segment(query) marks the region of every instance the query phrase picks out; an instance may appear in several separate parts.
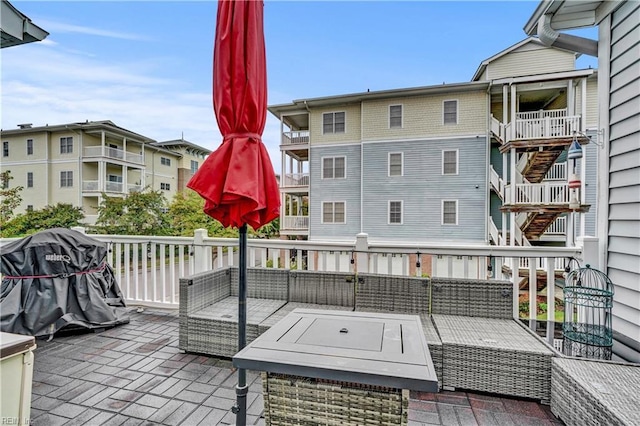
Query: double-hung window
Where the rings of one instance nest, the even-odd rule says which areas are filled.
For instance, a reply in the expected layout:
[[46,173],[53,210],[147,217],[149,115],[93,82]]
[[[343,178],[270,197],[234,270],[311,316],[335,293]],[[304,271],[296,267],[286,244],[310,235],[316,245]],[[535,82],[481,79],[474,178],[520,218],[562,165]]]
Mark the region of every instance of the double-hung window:
[[27,188],[33,188],[33,172],[27,172]]
[[323,113],[323,134],[340,133],[345,133],[345,112],[332,112],[328,113]]
[[345,165],[346,161],[345,157],[326,157],[322,159],[322,179],[341,179],[345,178],[346,174]]
[[73,187],[73,171],[61,171],[60,174],[60,187]]
[[3,144],[3,151],[2,156],[4,157],[8,157],[9,155],[9,143],[8,141],[4,141]]
[[402,105],[389,105],[389,128],[402,128],[403,124],[402,116],[403,110]]
[[161,183],[160,185],[160,189],[163,190],[169,191],[170,189],[170,183]]
[[171,160],[170,158],[162,157],[160,158],[161,164],[161,165],[170,166],[171,164]]
[[199,165],[198,161],[192,160],[191,159],[190,164],[191,173],[196,173],[199,167]]
[[442,175],[458,175],[458,150],[442,150]]
[[60,140],[60,153],[63,154],[68,154],[73,153],[73,137],[61,137]]
[[403,201],[389,201],[388,214],[388,224],[403,224]]
[[345,202],[323,202],[322,207],[322,223],[346,223],[345,218]]
[[458,200],[442,200],[442,225],[458,225]]
[[403,153],[389,153],[388,158],[388,176],[403,176]]
[[27,151],[27,155],[33,155],[33,139],[27,139],[26,141]]
[[454,125],[458,123],[458,100],[445,100],[443,103],[443,124],[448,125]]

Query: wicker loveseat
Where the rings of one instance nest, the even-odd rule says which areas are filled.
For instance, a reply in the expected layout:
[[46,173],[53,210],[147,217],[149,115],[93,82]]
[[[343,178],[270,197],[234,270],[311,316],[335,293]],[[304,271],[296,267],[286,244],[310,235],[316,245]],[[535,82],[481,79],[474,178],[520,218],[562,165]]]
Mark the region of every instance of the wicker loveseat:
[[[512,284],[507,281],[488,280],[425,278],[382,275],[327,272],[293,271],[277,269],[249,268],[247,274],[247,344],[296,308],[390,312],[419,315],[435,369],[442,387],[449,389],[456,388],[532,398],[544,401],[550,401],[552,348],[513,318]],[[180,279],[180,316],[179,347],[185,351],[225,357],[234,356],[237,346],[237,268],[227,268]]]

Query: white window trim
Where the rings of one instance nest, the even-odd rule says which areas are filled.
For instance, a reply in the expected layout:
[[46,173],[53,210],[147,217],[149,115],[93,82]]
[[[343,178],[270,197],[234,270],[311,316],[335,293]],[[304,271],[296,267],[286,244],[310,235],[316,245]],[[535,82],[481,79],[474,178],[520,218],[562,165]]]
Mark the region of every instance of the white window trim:
[[[403,225],[404,223],[404,204],[403,200],[389,200],[388,202],[387,219],[388,225]],[[392,222],[391,223],[390,218],[391,210],[390,212],[391,204],[391,203],[395,203],[397,202],[401,203],[400,204],[401,210],[401,221],[398,223]]]
[[[442,124],[446,126],[451,125],[455,125],[459,124],[459,100],[457,99],[446,99],[442,101]],[[445,108],[444,106],[446,102],[456,102],[456,119],[455,123],[445,123]]]
[[[35,152],[34,146],[34,142],[32,138],[30,138],[26,140],[26,150],[27,154],[25,155],[29,156],[34,155],[34,150]],[[29,153],[29,142],[31,142],[31,153]]]
[[[404,108],[403,104],[393,104],[388,106],[388,128],[391,129],[400,129],[404,128]],[[397,106],[401,107],[401,112],[400,116],[401,120],[400,127],[391,127],[391,108]]]
[[[457,226],[459,222],[459,203],[457,199],[443,199],[441,202],[441,225],[448,226]],[[455,202],[456,211],[455,216],[456,220],[455,224],[449,223],[444,223],[444,203],[447,202]]]
[[[348,157],[339,155],[337,156],[331,156],[321,157],[321,179],[332,180],[339,180],[346,179],[347,177],[347,158]],[[333,177],[325,177],[324,174],[324,163],[325,159],[334,159],[333,167],[334,175],[335,177],[335,158],[343,158],[344,160],[344,177],[339,178]]]
[[[347,114],[346,110],[341,110],[343,111],[331,111],[323,112],[320,117],[322,133],[323,135],[328,134],[346,134],[347,132]],[[336,133],[335,130],[335,114],[337,114],[338,113],[344,113],[345,120],[344,127],[344,132]],[[333,128],[334,131],[330,133],[325,133],[324,128],[324,115],[327,114],[333,114],[334,117]]]
[[392,154],[400,154],[401,158],[401,172],[399,176],[404,176],[404,153],[402,152],[389,152],[388,155],[388,159],[387,163],[388,165],[387,169],[388,173],[388,177],[398,177],[398,175],[391,175],[391,164],[390,159]]
[[[347,222],[347,202],[343,200],[325,200],[321,202],[321,224],[335,225],[346,224]],[[343,203],[344,205],[344,222],[325,222],[324,219],[324,207],[325,203],[332,203],[334,207],[333,208],[333,216],[335,220],[335,204],[338,203]]]
[[[60,171],[58,184],[60,188],[73,188],[74,186],[74,176],[73,170],[64,170]],[[62,183],[62,173],[65,173],[65,181],[68,180],[68,174],[71,173],[71,185],[67,185],[63,186]]]
[[[442,150],[441,159],[441,174],[446,176],[455,175],[459,175],[459,150],[457,149],[444,149]],[[455,173],[445,173],[444,168],[444,162],[445,152],[452,152],[450,151],[455,151],[456,155],[456,169]]]

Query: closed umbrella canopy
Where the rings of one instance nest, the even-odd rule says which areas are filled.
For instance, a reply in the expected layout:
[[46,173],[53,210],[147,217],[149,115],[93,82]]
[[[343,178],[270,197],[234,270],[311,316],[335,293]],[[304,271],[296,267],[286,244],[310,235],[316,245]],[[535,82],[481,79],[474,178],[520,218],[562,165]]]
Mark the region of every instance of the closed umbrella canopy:
[[[267,108],[266,63],[263,23],[263,2],[240,0],[235,1],[221,0],[218,5],[214,51],[213,76],[213,99],[215,115],[223,138],[221,146],[211,154],[186,185],[200,194],[205,200],[204,212],[219,221],[226,227],[232,226],[240,228],[239,249],[238,317],[238,351],[246,344],[246,241],[247,224],[256,230],[279,216],[280,200],[278,186],[270,159],[261,139],[265,124]],[[236,425],[244,426],[246,422],[246,398],[248,389],[245,370],[239,368],[237,385]]]
[[218,15],[215,40],[213,72],[213,100],[216,119],[223,138],[221,146],[210,155],[191,179],[187,186],[200,194],[205,200],[205,213],[218,220],[226,227],[240,227],[246,223],[256,230],[279,216],[280,200],[278,186],[270,159],[261,138],[265,126],[267,109],[266,62],[263,23],[263,3],[254,1],[219,1],[218,6]]

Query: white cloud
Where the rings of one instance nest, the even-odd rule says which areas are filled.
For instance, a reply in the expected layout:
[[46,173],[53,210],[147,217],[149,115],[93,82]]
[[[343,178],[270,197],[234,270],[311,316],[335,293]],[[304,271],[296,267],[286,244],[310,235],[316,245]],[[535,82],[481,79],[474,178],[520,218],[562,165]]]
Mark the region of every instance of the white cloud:
[[[222,141],[213,110],[211,92],[197,91],[181,80],[155,77],[154,72],[162,65],[162,61],[117,62],[111,61],[106,63],[62,50],[55,45],[34,45],[25,46],[12,52],[3,53],[1,85],[2,108],[1,125],[3,129],[15,129],[18,123],[32,123],[36,126],[61,124],[89,120],[110,120],[119,126],[159,141],[180,138],[183,134],[185,139],[212,150],[216,149]],[[267,123],[263,137],[271,158],[276,173],[280,173],[279,122],[267,112]],[[32,64],[47,64],[43,68]]]
[[38,25],[43,28],[46,28],[49,33],[70,33],[88,35],[110,38],[129,40],[145,41],[150,39],[149,37],[138,34],[122,32],[118,32],[92,27],[88,27],[43,19],[38,19]]

